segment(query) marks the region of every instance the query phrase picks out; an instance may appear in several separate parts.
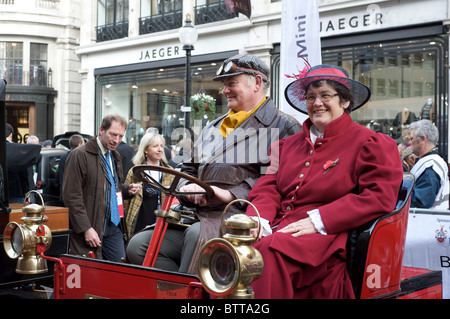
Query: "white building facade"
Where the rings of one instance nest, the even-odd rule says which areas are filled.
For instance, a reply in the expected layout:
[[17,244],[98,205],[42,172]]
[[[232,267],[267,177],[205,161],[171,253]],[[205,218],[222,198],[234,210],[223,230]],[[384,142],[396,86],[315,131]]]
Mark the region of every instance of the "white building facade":
[[[185,53],[178,38],[178,30],[184,23],[186,14],[190,14],[199,35],[192,52],[192,95],[203,92],[216,100],[215,115],[223,114],[227,109],[221,93],[221,84],[211,80],[222,60],[233,54],[247,52],[261,57],[273,69],[271,97],[277,102],[282,90],[277,86],[280,78],[279,65],[282,1],[252,0],[252,14],[250,19],[243,15],[227,16],[223,0],[186,0],[182,1],[130,0],[120,8],[128,11],[128,34],[122,38],[103,41],[99,36],[107,37],[108,24],[99,25],[99,21],[104,21],[105,0],[91,5],[83,12],[80,45],[75,51],[81,60],[82,91],[81,114],[81,132],[95,133],[102,117],[108,113],[120,113],[131,121],[126,138],[128,143],[137,143],[147,127],[158,127],[169,144],[173,144],[170,134],[175,126],[185,126],[185,113],[181,111],[184,105]],[[368,85],[372,91],[372,101],[352,115],[354,120],[375,130],[382,131],[402,143],[410,122],[420,118],[431,118],[441,130],[441,152],[447,157],[448,124],[447,81],[448,48],[447,25],[449,0],[413,1],[384,0],[372,1],[330,1],[319,1],[319,12],[321,25],[322,63],[338,64],[346,68],[352,76]],[[192,108],[190,125],[196,134],[200,127],[192,121],[198,117]]]
[[67,130],[78,130],[80,126],[80,81],[78,72],[81,67],[80,60],[75,54],[75,48],[79,45],[80,29],[81,1],[39,0],[1,0],[0,5],[0,78],[7,80],[6,97],[6,121],[13,126],[17,134],[14,139],[18,142],[25,142],[29,135],[37,135],[41,140],[50,139],[58,132],[63,132]]
[[[138,143],[147,127],[157,127],[166,138],[167,145],[175,143],[171,135],[174,127],[185,127],[185,71],[186,55],[177,35],[188,13],[198,33],[191,60],[192,97],[202,93],[215,99],[215,105],[206,112],[197,112],[193,102],[189,125],[195,135],[203,124],[195,125],[194,120],[205,121],[227,112],[226,102],[223,98],[221,82],[211,81],[223,59],[235,54],[247,52],[259,56],[272,68],[271,96],[277,105],[283,90],[279,88],[280,74],[280,56],[282,1],[270,0],[252,0],[252,17],[227,12],[224,0],[96,0],[48,1],[57,4],[67,16],[57,27],[65,36],[54,37],[48,65],[53,71],[53,88],[56,92],[53,125],[55,134],[70,130],[95,135],[101,120],[106,114],[119,113],[130,121],[125,141],[130,144]],[[444,157],[448,159],[448,42],[449,0],[319,0],[319,15],[321,28],[322,62],[344,66],[353,78],[364,83],[372,89],[371,101],[352,115],[356,122],[393,137],[399,143],[404,141],[409,123],[420,118],[430,118],[437,124],[441,135],[439,149]],[[0,34],[0,41],[11,35]],[[48,36],[51,32],[39,32]]]

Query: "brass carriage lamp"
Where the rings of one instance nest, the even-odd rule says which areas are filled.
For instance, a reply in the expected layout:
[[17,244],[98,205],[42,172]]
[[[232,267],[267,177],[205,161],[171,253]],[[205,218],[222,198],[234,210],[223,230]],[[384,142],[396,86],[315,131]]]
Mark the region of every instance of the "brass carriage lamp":
[[211,294],[219,298],[236,299],[249,299],[254,298],[254,293],[250,285],[252,281],[256,279],[261,275],[263,267],[263,260],[261,254],[251,245],[257,240],[250,234],[250,229],[258,227],[258,223],[248,216],[244,214],[235,214],[223,222],[223,218],[229,206],[239,201],[243,201],[253,206],[259,217],[259,213],[254,205],[247,201],[238,199],[229,203],[222,214],[221,231],[224,224],[227,231],[222,238],[213,239],[207,242],[201,249],[199,260],[199,274],[200,280],[204,285],[206,290]]
[[46,220],[44,216],[45,209],[41,195],[35,191],[31,191],[25,195],[25,203],[31,192],[35,192],[41,197],[42,205],[34,204],[28,204],[21,209],[25,216],[21,218],[24,224],[19,224],[15,222],[8,223],[4,231],[4,248],[8,256],[12,259],[18,259],[16,268],[16,272],[20,274],[38,274],[48,272],[47,261],[40,255],[40,250],[44,250],[50,247],[52,239],[51,231],[47,226],[43,224]]

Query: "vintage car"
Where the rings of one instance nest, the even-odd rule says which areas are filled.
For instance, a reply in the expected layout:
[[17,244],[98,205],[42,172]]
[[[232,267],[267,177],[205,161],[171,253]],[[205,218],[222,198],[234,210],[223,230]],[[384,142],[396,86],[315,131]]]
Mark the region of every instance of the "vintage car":
[[[221,223],[222,238],[213,238],[205,244],[199,254],[199,274],[178,273],[155,268],[155,261],[169,223],[182,224],[184,211],[173,209],[172,205],[177,197],[187,194],[176,191],[178,183],[182,177],[202,187],[206,196],[211,197],[214,192],[210,186],[195,178],[177,171],[159,166],[141,165],[133,168],[134,174],[167,195],[161,208],[157,213],[157,223],[143,265],[134,265],[124,262],[114,262],[96,259],[91,256],[75,256],[67,253],[69,240],[68,208],[45,206],[40,192],[32,191],[37,202],[31,202],[32,195],[28,193],[23,205],[9,207],[7,200],[0,201],[0,240],[4,247],[0,254],[0,295],[17,295],[20,287],[44,280],[51,286],[51,296],[56,299],[102,298],[165,299],[208,299],[213,298],[246,299],[255,297],[250,283],[261,274],[263,267],[263,261],[258,251],[251,246],[254,241],[249,229],[256,227],[256,223],[244,214],[236,214],[224,220],[225,213],[230,204],[224,210]],[[442,272],[402,266],[411,193],[414,183],[414,176],[405,172],[402,186],[399,190],[397,204],[393,212],[351,232],[348,241],[348,270],[352,280],[356,298],[364,299],[375,298],[417,298],[442,299]],[[147,170],[161,171],[175,175],[171,186],[165,187],[151,177]],[[0,137],[4,127],[4,85],[0,84],[0,126]],[[5,167],[5,139],[0,138],[0,167]],[[31,295],[20,295],[27,298]]]
[[[29,272],[34,267],[41,271],[47,260],[54,265],[53,297],[57,299],[102,298],[167,299],[254,298],[250,283],[261,274],[263,262],[260,254],[251,246],[254,241],[249,229],[256,227],[256,223],[245,215],[238,214],[224,220],[225,212],[234,202],[230,203],[223,212],[221,226],[223,237],[210,240],[203,247],[199,256],[199,274],[184,274],[162,270],[154,267],[161,243],[169,223],[180,223],[183,213],[170,208],[177,196],[182,196],[175,188],[182,177],[203,187],[207,197],[213,194],[211,187],[195,178],[177,171],[159,166],[141,165],[133,168],[135,174],[167,195],[161,208],[157,213],[158,219],[143,265],[135,265],[94,259],[93,255],[84,257],[65,254],[55,257],[47,256],[46,249],[51,238],[50,229],[41,222],[33,223],[35,240],[35,247],[22,247],[30,235],[22,229],[22,225],[11,223],[6,226],[4,236],[4,244],[8,255],[13,258],[18,258],[18,268],[26,268]],[[397,206],[393,212],[378,219],[369,225],[353,231],[348,242],[348,267],[352,280],[356,297],[361,299],[376,298],[442,298],[442,278],[440,272],[402,266],[403,250],[405,241],[410,195],[415,179],[410,173],[405,173],[402,187],[399,191]],[[170,187],[165,187],[151,177],[148,170],[156,170],[175,175]],[[24,211],[26,222],[32,215]],[[33,211],[33,217],[40,216],[37,211]]]
[[63,148],[67,150],[69,150],[70,149],[69,140],[71,136],[77,134],[82,136],[86,142],[92,137],[91,135],[80,133],[76,131],[69,131],[62,134],[57,135],[53,138],[52,143],[52,148]]

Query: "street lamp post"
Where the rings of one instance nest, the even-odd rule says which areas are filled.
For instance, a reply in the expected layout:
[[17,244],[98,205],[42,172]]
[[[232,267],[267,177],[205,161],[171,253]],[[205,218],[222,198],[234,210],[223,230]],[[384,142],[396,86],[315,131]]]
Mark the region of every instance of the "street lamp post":
[[190,14],[187,14],[186,17],[185,24],[179,31],[179,39],[183,47],[186,52],[186,63],[185,86],[185,106],[184,104],[185,112],[185,128],[188,129],[190,125],[190,108],[191,86],[191,52],[194,48],[193,44],[197,41],[198,35],[196,28],[191,25]]

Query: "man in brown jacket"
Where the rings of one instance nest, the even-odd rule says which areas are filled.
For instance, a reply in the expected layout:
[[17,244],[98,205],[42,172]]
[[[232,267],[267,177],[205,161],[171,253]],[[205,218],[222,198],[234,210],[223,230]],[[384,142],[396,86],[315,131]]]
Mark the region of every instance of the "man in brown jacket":
[[99,130],[99,135],[93,138],[83,145],[73,150],[66,162],[63,180],[63,196],[65,205],[69,208],[69,215],[72,231],[70,245],[71,254],[86,255],[92,250],[97,258],[118,261],[125,257],[122,219],[120,215],[121,196],[128,198],[134,196],[139,190],[140,184],[123,185],[123,176],[121,158],[115,149],[123,138],[127,125],[126,119],[119,115],[107,115],[103,120]]
[[[204,128],[194,146],[191,161],[183,163],[181,171],[202,180],[213,188],[215,196],[209,201],[202,195],[189,195],[183,203],[186,207],[190,203],[198,206],[197,213],[200,221],[184,230],[167,229],[155,267],[175,271],[197,273],[197,252],[208,239],[218,237],[221,213],[226,205],[233,199],[247,199],[249,192],[260,176],[264,174],[269,162],[268,154],[271,144],[277,140],[292,135],[301,130],[300,124],[293,118],[276,109],[275,105],[266,95],[269,86],[270,68],[256,56],[245,54],[234,56],[225,60],[215,79],[224,83],[223,93],[227,99],[230,111],[209,124]],[[152,233],[151,229],[138,234],[128,243],[127,258],[133,263],[142,264]],[[188,184],[181,187],[180,191],[201,191],[200,187],[194,184]],[[231,207],[233,213],[245,213],[245,205],[236,205]]]

